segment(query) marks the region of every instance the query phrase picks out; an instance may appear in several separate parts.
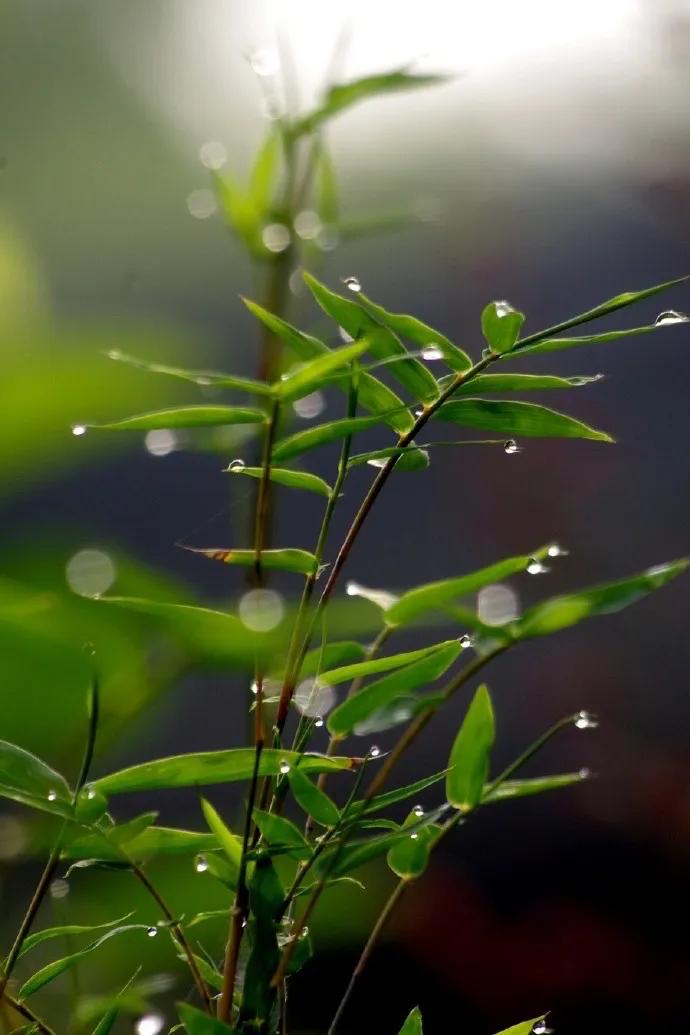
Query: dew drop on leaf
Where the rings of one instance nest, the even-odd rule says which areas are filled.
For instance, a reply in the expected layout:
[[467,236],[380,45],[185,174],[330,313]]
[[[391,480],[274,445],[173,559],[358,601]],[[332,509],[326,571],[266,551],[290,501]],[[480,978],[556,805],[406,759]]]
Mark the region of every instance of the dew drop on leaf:
[[550,569],[546,566],[537,558],[533,557],[529,559],[526,569],[527,573],[531,575],[537,575],[547,573]]
[[517,453],[520,451],[519,447],[517,443],[514,439],[510,439],[505,441],[504,446],[504,452],[508,455],[512,455]]
[[579,729],[593,729],[599,727],[599,721],[597,717],[588,711],[582,710],[575,716],[574,725]]
[[472,637],[468,634],[463,634],[459,639],[459,644],[463,650],[471,648],[473,646],[473,642]]
[[156,937],[158,933],[158,931],[156,927],[152,926],[147,929],[147,936],[151,938]]
[[229,463],[227,470],[230,472],[239,472],[243,470],[246,466],[244,460],[240,458],[235,458]]
[[353,276],[350,276],[342,278],[342,283],[351,291],[355,293],[359,293],[362,289],[361,283],[357,277]]
[[369,751],[369,755],[371,758],[375,758],[379,756],[381,752],[379,746],[373,745]]
[[208,867],[208,863],[206,858],[203,854],[196,857],[194,869],[198,873],[203,873],[207,871]]
[[73,424],[71,430],[72,434],[77,437],[80,437],[86,434],[87,430],[86,426],[82,424]]
[[438,361],[444,358],[443,350],[437,344],[430,343],[422,349],[421,355],[424,360],[429,361]]
[[290,766],[287,760],[283,760],[280,765],[280,773],[283,775],[287,775],[290,771]]
[[668,310],[659,314],[655,320],[655,326],[670,325],[672,324],[683,323],[690,321],[690,315],[674,310]]

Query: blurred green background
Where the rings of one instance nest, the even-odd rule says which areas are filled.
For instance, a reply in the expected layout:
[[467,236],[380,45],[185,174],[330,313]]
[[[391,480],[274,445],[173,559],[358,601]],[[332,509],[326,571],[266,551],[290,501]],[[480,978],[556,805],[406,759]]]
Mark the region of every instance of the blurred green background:
[[[242,739],[241,676],[225,677],[220,656],[201,666],[194,649],[139,616],[90,601],[72,591],[89,571],[119,594],[221,604],[241,592],[241,577],[179,551],[176,542],[222,541],[242,523],[248,492],[220,472],[243,444],[216,441],[210,451],[179,440],[173,450],[129,435],[72,437],[69,426],[196,398],[190,388],[109,362],[108,350],[252,374],[258,336],[237,295],[262,296],[262,278],[212,207],[207,147],[243,178],[267,126],[261,91],[246,56],[261,46],[291,54],[290,99],[308,107],[327,71],[336,40],[345,28],[340,71],[344,78],[409,62],[458,74],[447,86],[367,103],[338,119],[328,131],[345,222],[339,246],[313,258],[328,284],[355,273],[373,298],[394,310],[411,310],[477,353],[480,311],[488,299],[505,297],[528,313],[530,331],[620,292],[686,273],[690,232],[690,4],[685,0],[611,0],[567,5],[540,1],[315,4],[186,0],[6,0],[0,7],[0,426],[2,536],[0,567],[0,733],[68,771],[83,736],[83,704],[89,669],[84,643],[95,643],[105,682],[97,770],[173,751],[229,746]],[[542,765],[555,771],[587,764],[600,775],[593,787],[499,811],[456,838],[408,903],[372,966],[351,1031],[392,1031],[385,982],[403,980],[426,1011],[430,1035],[452,1026],[478,1034],[552,1007],[558,1033],[686,1029],[689,962],[685,933],[690,824],[687,583],[682,580],[630,612],[527,648],[492,674],[505,759],[558,716],[583,706],[602,713],[601,734],[559,743]],[[469,569],[557,537],[572,553],[549,578],[553,591],[616,576],[688,552],[688,331],[682,325],[660,336],[559,358],[557,372],[611,375],[576,399],[573,412],[619,438],[612,450],[589,443],[531,442],[521,455],[441,455],[429,471],[396,480],[351,559],[350,576],[391,589]],[[294,1014],[305,1031],[318,1031],[385,886],[386,876],[376,870],[368,894],[326,913],[314,933],[323,953],[294,991]],[[5,804],[0,811],[2,940],[8,946],[37,871],[33,850],[47,831]],[[48,907],[57,916],[110,918],[131,908],[127,876],[84,875]],[[217,907],[222,897],[184,861],[160,876],[177,908]],[[108,980],[97,962],[78,974],[83,992],[106,993],[131,974],[131,951],[124,943],[107,948]],[[277,534],[283,543],[307,545],[317,517],[286,496]],[[432,729],[409,761],[409,774],[440,767],[447,754],[449,725]],[[186,988],[162,938],[156,966],[166,978],[149,1009],[164,1010]],[[193,795],[164,802],[163,819],[202,828]],[[294,319],[324,329],[303,295],[290,300]],[[67,981],[44,997],[48,1012],[70,1000]],[[688,310],[688,291],[679,288],[667,304]],[[353,478],[352,501],[371,477],[363,470]],[[514,587],[527,601],[534,587]]]

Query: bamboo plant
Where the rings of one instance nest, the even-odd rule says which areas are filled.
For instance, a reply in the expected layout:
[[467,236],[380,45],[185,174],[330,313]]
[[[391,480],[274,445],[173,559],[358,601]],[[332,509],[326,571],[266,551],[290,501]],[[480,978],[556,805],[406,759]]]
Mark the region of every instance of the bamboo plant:
[[[409,886],[421,879],[439,842],[461,836],[458,826],[496,803],[578,785],[590,777],[586,769],[525,779],[521,769],[553,738],[596,725],[596,717],[585,711],[559,718],[502,771],[491,769],[496,714],[484,676],[494,658],[595,616],[618,611],[664,585],[685,570],[687,560],[674,560],[613,582],[542,600],[522,613],[488,614],[476,605],[477,594],[510,578],[539,575],[564,551],[557,543],[529,544],[525,552],[469,573],[430,572],[430,581],[393,594],[342,580],[361,531],[390,480],[444,461],[439,445],[517,451],[524,437],[612,441],[610,435],[554,408],[524,400],[531,392],[568,394],[598,378],[519,373],[519,360],[659,332],[687,318],[672,309],[637,327],[589,331],[588,325],[679,285],[685,278],[617,296],[544,329],[524,333],[525,316],[506,301],[492,301],[481,310],[476,337],[467,347],[412,315],[395,313],[368,297],[353,275],[336,291],[302,267],[316,268],[348,228],[340,213],[324,128],[343,109],[378,94],[430,85],[442,79],[399,70],[328,88],[321,103],[308,114],[278,114],[245,187],[224,171],[213,173],[221,211],[256,263],[264,288],[263,303],[243,300],[261,330],[256,379],[216,371],[180,369],[113,352],[111,358],[153,374],[228,393],[228,402],[200,403],[73,427],[74,435],[240,427],[251,460],[226,458],[224,476],[253,486],[251,527],[244,541],[192,548],[201,558],[244,568],[244,585],[232,610],[106,595],[92,606],[126,608],[147,616],[175,635],[199,644],[222,644],[229,670],[246,677],[252,741],[219,750],[146,760],[117,772],[93,774],[99,720],[98,657],[93,658],[83,761],[74,783],[14,743],[0,742],[0,795],[51,816],[58,825],[44,870],[1,968],[2,1009],[19,1031],[55,1032],[42,1008],[41,990],[114,937],[129,936],[138,971],[126,989],[114,989],[92,1035],[106,1035],[129,1011],[130,993],[147,969],[147,938],[161,932],[187,969],[189,992],[167,1028],[195,1035],[277,1035],[292,1032],[287,989],[297,997],[309,981],[310,923],[330,887],[356,897],[363,866],[384,860],[397,881],[323,1030],[330,1035],[351,1029],[350,1000],[382,931]],[[40,926],[42,904],[54,878],[92,867],[130,872],[150,896],[151,917],[108,918],[96,925]],[[182,853],[225,890],[226,908],[181,914],[160,892],[148,864]],[[470,701],[442,769],[401,786],[397,768],[408,750],[452,700],[467,692]],[[199,825],[194,831],[159,826],[155,811],[118,821],[119,795],[192,787],[199,792]],[[318,536],[309,549],[272,542],[276,485],[303,495],[304,505],[321,514]],[[291,285],[311,297],[331,328],[317,337],[287,321]],[[422,1035],[422,1015],[399,989],[390,1010],[390,1035]],[[376,607],[378,627],[357,640],[340,634],[343,618],[363,597]],[[313,419],[307,430],[295,428],[294,409],[326,392],[340,401],[327,419]],[[342,492],[354,467],[371,466],[372,482],[354,510]],[[37,969],[30,964],[33,949],[69,935],[73,949]],[[236,781],[245,787],[243,819],[238,825],[221,804],[223,787]],[[312,454],[330,444],[338,453],[330,481],[308,470]],[[548,1032],[548,1018],[541,1013],[508,1029],[503,1035]],[[276,571],[302,591],[286,603],[270,584]],[[334,513],[349,510],[349,525],[341,543],[331,534]],[[152,1013],[138,1021],[141,1035],[165,1030]],[[226,924],[221,948],[205,935],[212,923]],[[394,730],[389,751],[373,744],[375,732]],[[424,645],[402,650],[412,628]],[[423,792],[433,805],[423,809],[416,801]],[[451,433],[437,439],[439,423]]]

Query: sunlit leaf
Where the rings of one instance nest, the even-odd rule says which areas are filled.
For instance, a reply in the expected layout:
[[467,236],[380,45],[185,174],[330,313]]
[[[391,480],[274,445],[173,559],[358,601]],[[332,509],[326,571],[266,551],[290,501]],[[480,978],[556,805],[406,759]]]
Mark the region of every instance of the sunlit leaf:
[[332,735],[345,736],[372,714],[398,698],[406,691],[425,685],[440,677],[457,658],[462,648],[457,641],[449,641],[420,659],[365,687],[342,703],[330,713],[327,724]]
[[[329,498],[332,491],[331,486],[323,479],[308,472],[281,468],[271,467],[269,473],[271,481],[284,486],[309,491]],[[232,464],[226,469],[227,473],[247,476],[257,479],[261,479],[263,475],[263,469],[259,467],[236,466]]]
[[239,872],[242,854],[242,838],[232,834],[227,826],[215,808],[209,801],[202,797],[201,802],[202,812],[209,828],[216,837],[232,867]]
[[299,120],[293,127],[293,133],[297,136],[312,132],[324,122],[360,101],[387,94],[421,88],[446,82],[448,77],[440,75],[430,75],[414,74],[402,68],[388,73],[370,75],[345,83],[330,87],[326,93],[323,103],[308,115]]
[[423,1035],[422,1016],[418,1007],[415,1007],[408,1016],[398,1035]]
[[136,415],[112,422],[82,425],[88,429],[126,431],[146,431],[160,429],[195,428],[257,423],[265,421],[265,414],[261,410],[244,407],[218,406],[205,406],[201,405],[167,409]]
[[[401,434],[412,428],[414,420],[397,395],[382,382],[370,374],[361,372],[359,380],[358,403],[364,408],[375,414],[385,414],[384,422]],[[256,303],[246,298],[242,300],[253,315],[259,319],[274,335],[295,352],[299,359],[307,361],[331,351],[321,340],[304,333]],[[339,378],[337,377],[330,382],[349,395],[351,378],[348,373]]]
[[449,759],[449,767],[446,779],[446,795],[450,804],[462,811],[469,811],[481,800],[489,769],[491,751],[495,735],[495,724],[492,703],[487,687],[482,684],[475,694],[454,742]]
[[360,357],[369,348],[366,338],[360,341],[332,350],[304,363],[301,367],[284,375],[282,379],[273,386],[274,393],[284,402],[299,399],[321,387],[332,374]]
[[516,342],[525,319],[525,315],[512,307],[509,303],[502,301],[489,303],[482,312],[481,319],[481,326],[483,335],[488,345],[494,352],[502,354],[511,350]]
[[408,355],[407,351],[396,335],[388,328],[380,324],[359,304],[333,292],[311,275],[305,273],[304,279],[318,303],[327,314],[355,340],[366,335],[370,355],[380,360],[396,357],[402,357],[401,361],[390,364],[390,373],[414,394],[415,399],[430,401],[438,397],[439,391],[436,379],[420,361]]
[[[253,748],[238,748],[226,750],[195,753],[167,757],[139,764],[93,781],[93,786],[106,795],[134,791],[216,784],[250,779],[254,770],[255,752]],[[259,769],[259,776],[278,776],[284,767],[299,765],[303,771],[313,773],[342,771],[355,767],[356,761],[348,757],[330,757],[313,753],[300,754],[296,752],[273,749],[263,749]]]
[[16,745],[0,740],[0,797],[5,797],[37,809],[65,817],[71,816],[73,812],[72,801],[72,793],[65,779],[40,759]]
[[600,375],[563,377],[547,375],[517,374],[478,374],[470,381],[463,385],[454,393],[454,397],[460,396],[490,393],[537,391],[580,387],[602,380]]
[[628,329],[606,332],[590,335],[573,337],[547,338],[533,345],[518,348],[504,358],[509,358],[527,355],[546,353],[587,345],[603,344],[646,334],[663,329],[668,326],[672,326],[671,322],[647,325]]
[[384,423],[382,415],[365,417],[346,418],[317,425],[279,440],[276,444],[273,451],[273,459],[277,461],[284,461],[303,454],[308,451],[374,427],[380,426]]
[[324,141],[320,139],[318,143],[314,184],[315,206],[322,223],[327,226],[332,226],[338,224],[339,214],[339,197],[336,173],[333,161]]
[[356,812],[362,810],[368,813],[382,810],[418,795],[430,787],[442,781],[445,777],[447,770],[443,771],[424,778],[413,783],[376,796],[367,801],[356,801],[350,809]]
[[340,811],[331,798],[314,783],[306,775],[299,767],[290,771],[289,780],[292,793],[299,806],[311,817],[322,826],[329,827],[335,826],[338,822],[340,817]]
[[120,1013],[120,1006],[114,1005],[109,1008],[104,1016],[98,1023],[96,1027],[93,1031],[92,1035],[109,1035]]
[[584,782],[591,777],[587,769],[582,771],[528,779],[506,780],[502,782],[492,791],[490,784],[484,790],[482,804],[531,796],[567,787]]
[[254,809],[253,816],[255,822],[266,841],[272,847],[280,847],[287,855],[300,860],[306,860],[311,856],[312,850],[304,837],[294,823],[284,817],[258,809]]
[[355,641],[343,641],[327,644],[313,649],[306,654],[301,669],[302,675],[307,676],[316,675],[322,670],[362,660],[366,655],[366,650],[363,645]]
[[278,174],[281,152],[281,141],[280,134],[271,128],[258,152],[251,171],[249,181],[248,199],[258,215],[262,215],[270,208]]
[[321,672],[319,676],[319,681],[325,684],[334,685],[403,667],[437,652],[441,648],[456,647],[457,641],[451,640],[415,650],[361,661]]
[[[400,839],[389,851],[387,855],[387,863],[391,870],[400,878],[406,880],[416,879],[424,872],[428,865],[434,838],[438,828],[430,825],[419,830],[415,830],[406,838]],[[405,821],[402,829],[415,826],[422,814],[414,808]]]
[[533,403],[468,398],[449,401],[441,405],[433,418],[483,430],[487,430],[514,437],[581,438],[597,441],[612,442],[612,438],[606,433],[592,428],[576,419]]
[[495,1035],[532,1035],[535,1026],[538,1022],[543,1020],[547,1016],[544,1014],[526,1021],[521,1022],[508,1028],[503,1030]]
[[[305,550],[294,548],[268,549],[261,552],[261,568],[285,571],[308,575],[314,572],[317,567],[317,560],[315,555]],[[184,546],[186,550],[226,564],[245,566],[252,566],[256,564],[256,552],[252,549],[238,549],[200,548]]]
[[249,194],[232,176],[226,169],[221,172],[215,170],[212,175],[216,194],[221,212],[228,227],[237,234],[254,254],[261,254],[263,250],[260,241],[260,214]]
[[381,467],[390,456],[399,456],[398,462],[395,467],[396,471],[414,471],[428,468],[430,461],[428,450],[411,445],[407,447],[397,447],[393,446],[358,454],[351,456],[348,462],[348,468],[365,464]]
[[472,366],[472,359],[445,336],[415,317],[404,314],[392,313],[375,303],[361,292],[360,301],[381,325],[388,327],[394,334],[409,341],[421,350],[429,350],[431,360],[440,358],[432,353],[432,349],[441,353],[445,363],[457,372],[464,372]]

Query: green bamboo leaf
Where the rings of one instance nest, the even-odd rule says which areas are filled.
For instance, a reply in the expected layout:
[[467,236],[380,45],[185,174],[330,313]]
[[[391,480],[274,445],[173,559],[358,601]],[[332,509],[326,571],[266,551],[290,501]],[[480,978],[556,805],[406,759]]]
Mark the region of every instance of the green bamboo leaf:
[[[229,750],[213,751],[166,757],[139,764],[92,781],[95,788],[106,795],[135,791],[217,784],[251,779],[254,770],[255,752],[253,748],[238,748]],[[301,754],[297,752],[265,748],[260,759],[259,776],[277,776],[285,769],[299,764],[303,771],[313,773],[342,771],[354,768],[359,762],[349,757],[329,757],[313,753]]]
[[[229,863],[224,853],[214,852],[199,854],[195,860],[195,871],[200,874],[207,873],[213,877],[229,890],[237,891],[238,873],[236,868]],[[223,911],[226,919],[228,914],[227,909]]]
[[352,733],[357,736],[363,737],[388,730],[407,723],[419,713],[427,711],[431,712],[444,703],[445,699],[442,694],[416,694],[406,693],[381,708],[375,711],[365,720],[354,727]]
[[271,205],[280,163],[281,149],[281,139],[279,133],[271,128],[258,152],[250,174],[248,196],[248,200],[259,217],[265,214]]
[[[294,548],[262,550],[261,555],[261,566],[266,569],[286,571],[306,575],[312,574],[318,566],[315,555],[305,550]],[[200,548],[183,546],[185,550],[223,563],[250,567],[256,564],[256,551],[251,549]]]
[[289,775],[289,780],[292,793],[299,806],[318,823],[325,827],[334,827],[340,819],[340,811],[330,797],[309,779],[300,768],[292,769]]
[[573,337],[549,338],[542,340],[531,346],[519,347],[510,354],[503,357],[504,359],[526,355],[549,353],[575,347],[608,343],[650,333],[669,325],[661,323],[620,330]]
[[[420,830],[415,830],[406,838],[399,840],[389,851],[387,855],[387,863],[391,870],[400,878],[406,880],[416,879],[425,871],[428,865],[435,834],[439,829],[431,825]],[[403,824],[403,830],[407,827],[414,827],[423,814],[419,809],[414,808]]]
[[221,372],[208,370],[191,370],[143,360],[117,350],[112,350],[107,353],[109,359],[124,363],[147,372],[169,376],[190,382],[202,387],[212,387],[235,389],[257,395],[266,396],[271,394],[271,387],[262,382]]
[[392,313],[375,303],[361,292],[359,296],[361,302],[380,324],[389,328],[394,334],[409,341],[428,355],[424,357],[434,361],[442,358],[447,365],[457,372],[463,372],[472,367],[472,359],[445,336],[415,317],[406,314]]
[[72,792],[64,777],[58,773],[37,757],[18,746],[4,741],[0,741],[0,797],[7,798],[34,808],[64,817],[71,817],[73,813]]
[[403,667],[437,652],[441,648],[455,647],[458,640],[449,640],[416,650],[361,661],[321,672],[318,678],[321,683],[332,686],[384,672]]
[[[331,494],[332,488],[325,480],[311,473],[289,469],[271,467],[269,473],[271,481],[284,486],[309,491],[328,498]],[[260,480],[263,476],[263,468],[240,465],[237,461],[233,461],[226,470],[227,473],[248,476]]]
[[[369,374],[361,371],[359,381],[358,402],[361,406],[375,414],[385,415],[384,422],[401,434],[413,428],[414,420],[400,398],[380,380]],[[243,298],[244,303],[253,315],[278,338],[296,353],[299,359],[307,361],[330,352],[327,346],[317,338],[304,333],[251,300]],[[347,395],[350,390],[350,375],[346,374],[341,377],[337,377],[331,382]]]
[[284,891],[270,859],[264,855],[257,860],[254,873],[249,885],[250,908],[253,919],[253,932],[252,947],[245,972],[242,1001],[240,1012],[240,1025],[243,1030],[254,1027],[258,1031],[265,1030],[266,1022],[274,1007],[276,990],[271,981],[279,963],[280,953],[277,936],[277,927],[281,915]]
[[242,838],[232,834],[212,804],[206,799],[202,797],[201,802],[202,813],[210,830],[216,837],[232,867],[239,873],[242,854]]
[[[690,276],[686,275],[636,292],[625,292],[616,296],[593,308],[518,341],[512,353],[514,355],[531,348],[535,344],[551,338],[564,331],[607,315],[660,293],[689,280]],[[625,337],[628,332],[613,332]],[[647,328],[639,329],[639,333],[644,333]],[[633,333],[638,333],[638,329],[633,329]]]
[[331,876],[336,877],[343,876],[385,854],[400,841],[409,839],[412,833],[420,833],[423,829],[437,821],[444,809],[436,810],[417,820],[414,825],[392,831],[379,837],[358,843],[347,844],[338,854],[337,861],[331,870],[332,860],[331,853],[324,853],[317,862],[316,867],[317,872],[328,871]]
[[130,840],[126,846],[128,854],[132,855],[135,859],[146,858],[154,854],[171,855],[187,855],[214,849],[218,846],[213,835],[202,832],[156,826],[152,826]]
[[324,122],[359,102],[377,96],[439,84],[448,81],[448,76],[414,74],[403,68],[386,73],[366,76],[347,83],[332,86],[326,93],[323,103],[312,112],[297,121],[293,127],[293,135],[298,136],[313,132]]
[[495,723],[491,699],[486,685],[482,685],[476,692],[454,742],[449,759],[449,769],[446,778],[446,795],[450,804],[461,811],[469,811],[480,802],[488,774],[491,751],[495,735]]
[[112,929],[85,948],[60,959],[53,961],[38,971],[23,984],[19,992],[19,999],[23,1000],[34,994],[50,982],[93,952],[113,937],[135,930],[148,930],[147,925],[137,924],[133,925],[126,925]]
[[351,344],[332,350],[305,363],[294,371],[287,374],[272,386],[274,393],[284,402],[299,399],[323,386],[332,374],[356,360],[368,349],[368,343],[365,338]]
[[428,450],[413,445],[405,447],[392,446],[351,456],[348,462],[347,469],[364,464],[369,464],[376,467],[382,467],[390,456],[399,456],[395,471],[414,471],[429,468],[430,460]]
[[422,1016],[418,1007],[415,1007],[408,1016],[403,1026],[400,1031],[399,1035],[423,1035]]
[[311,847],[294,823],[284,817],[255,808],[252,815],[257,826],[268,844],[273,848],[280,847],[285,854],[302,861],[309,859],[312,853]]
[[343,641],[324,645],[313,649],[306,654],[301,671],[304,676],[318,675],[319,671],[362,660],[366,657],[366,649],[361,644],[354,641]]
[[574,625],[583,620],[597,615],[613,613],[628,606],[669,582],[686,570],[690,561],[685,558],[650,568],[640,574],[624,580],[605,584],[574,593],[556,597],[536,605],[525,612],[520,619],[506,627],[506,631],[516,640],[551,634]]
[[339,217],[339,196],[335,166],[332,158],[322,138],[318,143],[315,174],[314,179],[314,190],[316,210],[322,222],[326,226],[337,225]]
[[179,1016],[184,1025],[188,1035],[237,1035],[236,1029],[230,1027],[223,1022],[207,1014],[184,1002],[179,1002],[177,1006]]
[[264,422],[266,416],[262,410],[243,407],[217,406],[188,406],[179,408],[167,409],[136,415],[112,422],[96,424],[81,424],[76,427],[87,429],[125,431],[146,431],[159,429],[211,427]]
[[446,402],[439,409],[433,418],[483,430],[488,430],[515,437],[522,436],[556,438],[579,438],[607,442],[614,441],[607,433],[594,429],[576,419],[533,403],[466,398]]
[[96,1027],[93,1031],[92,1035],[109,1035],[119,1015],[120,1011],[119,1005],[112,1005],[107,1011],[103,1017],[98,1023]]
[[519,1023],[496,1034],[499,1035],[532,1035],[535,1027],[540,1021],[544,1021],[546,1014],[544,1014],[537,1017]]
[[376,796],[367,801],[357,801],[350,807],[350,811],[356,813],[361,811],[369,813],[386,809],[393,805],[417,796],[425,790],[446,778],[447,769],[405,786]]
[[407,625],[431,611],[442,610],[456,602],[461,598],[518,573],[525,571],[532,560],[543,560],[548,556],[549,546],[539,548],[530,555],[520,555],[506,559],[484,568],[468,574],[427,584],[410,590],[400,596],[396,603],[387,609],[385,616],[386,623],[390,626],[402,626]]
[[514,308],[506,301],[490,302],[484,309],[481,316],[481,326],[483,335],[489,347],[495,352],[501,354],[508,352],[514,347],[525,319],[525,315]]
[[457,658],[462,648],[458,641],[448,641],[418,660],[369,685],[340,704],[329,716],[327,725],[330,733],[336,736],[345,736],[374,713],[400,697],[403,693],[431,682],[440,677]]
[[458,396],[474,395],[479,392],[483,393],[493,393],[535,391],[580,387],[603,380],[601,375],[562,377],[547,375],[517,374],[479,374],[470,381],[459,388],[453,395]]
[[82,925],[63,925],[44,929],[27,936],[22,946],[19,958],[23,956],[37,946],[46,941],[59,937],[69,937],[87,933],[92,933],[98,930],[108,929],[120,925],[132,916],[132,912],[114,920],[100,924]]
[[221,212],[227,226],[237,234],[254,254],[263,254],[260,237],[260,214],[257,210],[247,191],[235,180],[227,170],[222,172],[214,171],[212,174],[215,191]]
[[304,278],[316,301],[327,314],[355,340],[365,335],[368,342],[368,352],[377,359],[382,360],[394,357],[402,357],[401,361],[390,364],[390,373],[414,394],[415,398],[427,403],[440,395],[436,379],[424,365],[408,354],[404,346],[393,332],[379,323],[359,304],[333,292],[306,272]]
[[291,459],[306,452],[365,430],[384,424],[383,416],[346,418],[317,425],[279,440],[274,447],[273,456],[274,461],[283,461]]
[[[201,975],[209,987],[221,992],[223,984],[223,975],[213,966],[208,961],[205,957],[192,953],[194,959]],[[178,958],[182,962],[186,962],[187,958],[184,953],[179,953]],[[227,911],[225,913],[227,919]]]
[[501,783],[492,791],[490,784],[485,787],[482,799],[482,804],[490,803],[535,795],[585,782],[591,775],[587,769],[576,772],[528,779],[506,780]]

